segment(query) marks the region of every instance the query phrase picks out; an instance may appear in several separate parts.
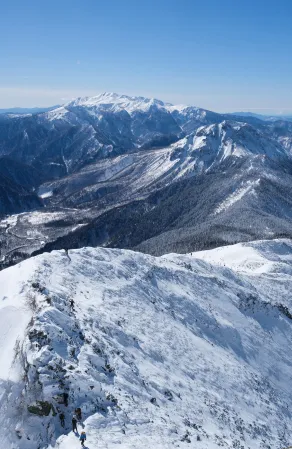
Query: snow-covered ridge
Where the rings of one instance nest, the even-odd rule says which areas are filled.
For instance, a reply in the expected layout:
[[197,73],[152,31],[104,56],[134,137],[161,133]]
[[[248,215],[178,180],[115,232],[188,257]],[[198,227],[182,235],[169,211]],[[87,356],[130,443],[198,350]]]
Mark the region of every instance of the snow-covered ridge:
[[43,115],[50,120],[56,120],[64,118],[73,119],[72,112],[78,108],[85,108],[92,114],[104,113],[106,111],[116,113],[124,110],[131,115],[135,113],[135,112],[146,113],[153,109],[157,109],[166,113],[177,114],[185,119],[197,121],[206,120],[208,113],[217,118],[217,122],[220,115],[194,106],[183,104],[174,105],[168,102],[165,102],[155,98],[149,98],[141,96],[132,96],[110,92],[104,92],[104,93],[91,97],[79,97],[68,102],[61,106],[59,106]]
[[[198,448],[261,448],[269,446],[279,449],[288,445],[291,432],[291,393],[292,327],[291,302],[292,274],[292,243],[288,240],[258,242],[187,255],[170,255],[157,258],[129,251],[86,248],[79,250],[53,252],[23,262],[0,273],[0,299],[1,317],[0,336],[1,440],[5,447],[16,449],[43,449],[50,443],[52,448],[73,449],[80,446],[76,436],[69,432],[71,415],[75,405],[83,408],[88,448],[99,447],[128,449],[185,447]],[[62,428],[60,416],[63,412],[66,424]]]

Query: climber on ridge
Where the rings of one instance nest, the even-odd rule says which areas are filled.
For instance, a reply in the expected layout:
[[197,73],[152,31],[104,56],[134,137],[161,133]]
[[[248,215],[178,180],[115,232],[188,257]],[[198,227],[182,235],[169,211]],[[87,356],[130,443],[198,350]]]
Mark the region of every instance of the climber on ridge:
[[80,406],[79,408],[76,408],[75,411],[76,416],[78,421],[81,422],[82,420],[82,414]]
[[82,431],[80,438],[82,448],[83,446],[84,448],[84,444],[86,440],[86,435],[85,431]]
[[60,421],[62,427],[65,427],[65,417],[64,413],[60,413],[59,415]]
[[65,249],[65,253],[70,262],[71,262],[71,257],[69,255],[68,249]]
[[76,433],[78,432],[77,427],[77,419],[76,415],[73,415],[72,420],[72,428],[73,432],[77,432]]

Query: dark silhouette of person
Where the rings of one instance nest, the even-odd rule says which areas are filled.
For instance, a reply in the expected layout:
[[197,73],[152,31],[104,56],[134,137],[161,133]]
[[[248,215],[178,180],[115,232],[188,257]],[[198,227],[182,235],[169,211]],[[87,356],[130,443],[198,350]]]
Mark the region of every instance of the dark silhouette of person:
[[64,413],[60,413],[59,417],[60,419],[61,426],[64,427],[65,425],[65,417]]
[[77,427],[77,419],[76,415],[73,415],[72,420],[72,428],[73,432],[78,432]]
[[80,407],[75,409],[75,413],[77,417],[77,418],[78,421],[82,421],[82,412]]

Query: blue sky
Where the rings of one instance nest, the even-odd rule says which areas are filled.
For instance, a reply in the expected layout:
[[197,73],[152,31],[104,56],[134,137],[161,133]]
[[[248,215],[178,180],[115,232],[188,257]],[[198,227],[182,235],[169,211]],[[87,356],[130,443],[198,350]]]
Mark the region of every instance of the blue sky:
[[0,34],[1,56],[0,85],[0,107],[27,106],[44,106],[63,102],[77,96],[93,95],[106,91],[154,97],[175,103],[187,103],[218,111],[250,110],[264,112],[292,112],[292,32],[291,28],[292,12],[292,0],[142,0],[53,0],[49,1],[33,0],[2,0],[0,12]]

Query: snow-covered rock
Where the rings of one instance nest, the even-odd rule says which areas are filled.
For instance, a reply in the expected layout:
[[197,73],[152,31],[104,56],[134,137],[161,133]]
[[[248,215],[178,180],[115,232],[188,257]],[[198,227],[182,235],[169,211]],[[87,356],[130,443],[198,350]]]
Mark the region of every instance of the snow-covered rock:
[[[291,417],[292,397],[291,390],[292,330],[291,299],[292,277],[292,244],[290,239],[258,242],[185,255],[169,255],[157,258],[130,251],[86,248],[78,250],[52,252],[25,261],[0,273],[0,380],[1,395],[0,404],[1,429],[0,436],[3,447],[14,449],[43,449],[49,444],[51,448],[72,449],[79,447],[78,439],[70,430],[72,412],[76,406],[82,407],[88,448],[126,449],[186,447],[201,448],[282,448],[288,445],[292,430]],[[61,422],[62,413],[65,419],[64,428]]]

